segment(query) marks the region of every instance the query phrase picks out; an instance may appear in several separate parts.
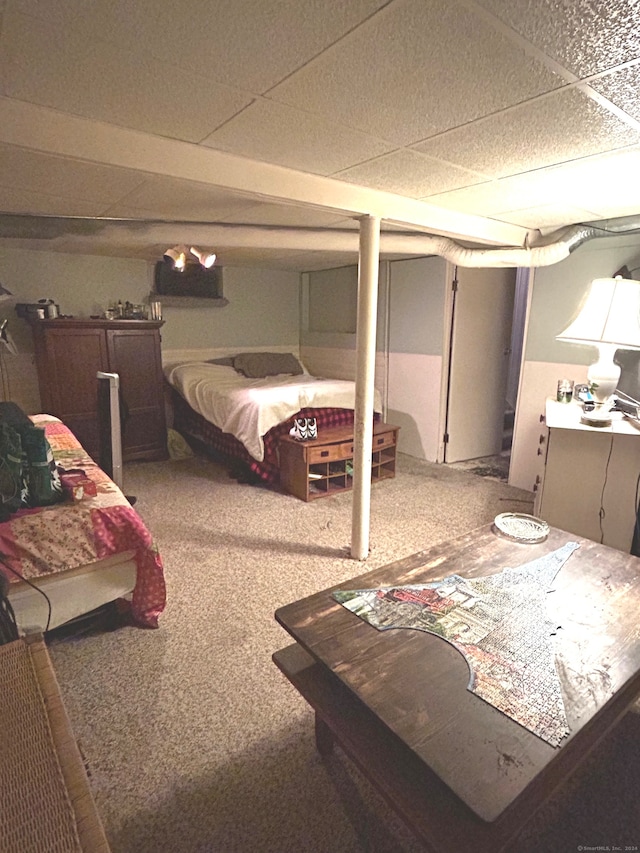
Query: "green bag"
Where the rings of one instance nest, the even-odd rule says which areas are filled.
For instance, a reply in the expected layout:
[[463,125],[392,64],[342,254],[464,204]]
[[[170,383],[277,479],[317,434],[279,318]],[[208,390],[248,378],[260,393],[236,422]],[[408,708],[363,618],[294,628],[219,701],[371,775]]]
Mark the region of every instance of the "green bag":
[[50,445],[47,439],[43,428],[33,425],[22,425],[18,427],[22,446],[23,475],[26,480],[27,486],[26,505],[30,507],[45,506],[53,504],[63,499],[63,491],[61,482]]
[[4,422],[0,422],[0,496],[2,511],[2,520],[6,520],[7,515],[27,505],[28,495],[28,486],[24,472],[22,444],[21,437],[16,429]]

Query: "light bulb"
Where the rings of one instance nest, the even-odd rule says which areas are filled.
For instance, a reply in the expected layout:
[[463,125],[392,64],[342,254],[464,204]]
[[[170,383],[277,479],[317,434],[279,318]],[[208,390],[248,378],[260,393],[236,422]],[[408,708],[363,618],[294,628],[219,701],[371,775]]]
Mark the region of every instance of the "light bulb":
[[175,270],[182,271],[184,270],[186,263],[186,251],[178,247],[174,247],[165,251],[164,256],[172,260],[173,264]]
[[207,269],[212,267],[214,264],[217,256],[213,253],[202,252],[194,247],[191,247],[190,251],[199,261],[203,267]]

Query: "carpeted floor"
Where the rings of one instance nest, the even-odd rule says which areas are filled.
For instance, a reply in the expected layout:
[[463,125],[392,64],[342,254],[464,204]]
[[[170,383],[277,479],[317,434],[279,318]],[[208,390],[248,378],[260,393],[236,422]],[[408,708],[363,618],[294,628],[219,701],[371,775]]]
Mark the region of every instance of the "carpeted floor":
[[[125,492],[138,496],[136,507],[157,539],[165,564],[169,601],[157,631],[126,627],[55,640],[49,648],[75,731],[89,768],[92,789],[114,853],[417,853],[421,847],[338,750],[327,762],[315,750],[312,712],[271,662],[271,653],[290,641],[272,617],[277,607],[488,522],[500,511],[532,511],[531,495],[498,481],[400,456],[397,478],[373,486],[370,557],[363,563],[350,559],[351,494],[344,494],[306,504],[291,497],[234,482],[217,464],[200,458],[125,466]],[[596,844],[640,844],[637,793],[640,789],[639,718],[630,713],[580,778],[537,819],[517,853],[569,853]]]
[[507,482],[509,476],[510,458],[510,450],[497,455],[453,463],[448,466],[454,469],[465,471],[480,476],[493,478],[503,482]]

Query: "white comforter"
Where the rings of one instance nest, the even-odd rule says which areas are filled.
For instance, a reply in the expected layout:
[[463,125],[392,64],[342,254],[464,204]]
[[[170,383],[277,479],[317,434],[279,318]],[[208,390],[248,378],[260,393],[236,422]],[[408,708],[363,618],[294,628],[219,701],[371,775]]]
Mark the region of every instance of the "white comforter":
[[[165,367],[165,375],[170,384],[181,394],[193,409],[224,432],[233,434],[256,460],[262,461],[264,457],[263,436],[273,427],[289,418],[303,408],[337,407],[353,409],[355,405],[355,383],[351,381],[317,378],[307,374],[295,376],[281,375],[260,379],[247,379],[230,367],[201,362],[187,362]],[[380,395],[376,390],[374,402],[375,411],[382,412]]]

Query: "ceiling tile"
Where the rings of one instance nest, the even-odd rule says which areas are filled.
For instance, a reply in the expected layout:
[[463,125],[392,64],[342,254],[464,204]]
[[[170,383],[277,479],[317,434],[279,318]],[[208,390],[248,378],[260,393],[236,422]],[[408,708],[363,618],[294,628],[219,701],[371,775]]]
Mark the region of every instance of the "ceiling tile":
[[611,73],[590,82],[591,88],[608,98],[611,102],[637,120],[640,120],[640,99],[638,95],[640,88],[640,63]]
[[[122,240],[117,246],[110,243],[102,243],[91,248],[90,254],[94,255],[110,257],[123,257],[148,261],[154,261],[162,258],[162,253],[158,254],[151,253],[147,248],[143,248],[138,245],[132,244],[128,244],[126,240]],[[69,238],[62,239],[50,250],[61,252],[59,251],[75,254],[82,250],[84,244],[76,239]],[[47,245],[40,248],[47,249]],[[85,249],[84,253],[89,254]]]
[[502,212],[553,205],[570,206],[601,213],[605,206],[618,206],[628,213],[640,210],[640,148],[636,147],[617,152],[589,157],[565,165],[546,168],[428,197],[430,203],[455,210],[484,215],[499,219]]
[[239,222],[258,225],[313,227],[339,227],[343,228],[358,227],[358,223],[352,218],[339,216],[337,213],[326,211],[311,207],[304,207],[289,205],[280,205],[264,203],[252,205],[225,217],[225,222]]
[[153,218],[188,221],[220,221],[233,212],[244,209],[252,203],[246,196],[212,186],[193,182],[161,177],[152,177],[147,180],[121,201],[109,207],[104,215],[114,217]]
[[358,257],[357,252],[323,251],[319,250],[314,252],[296,251],[287,252],[286,255],[282,254],[275,256],[278,263],[287,262],[290,264],[295,264],[295,268],[305,272],[309,271],[335,268],[352,264],[357,263]]
[[94,203],[84,200],[45,194],[39,191],[32,191],[5,187],[0,184],[0,210],[5,213],[23,213],[33,215],[81,216],[83,217],[100,215],[100,211]]
[[525,201],[528,206],[541,206],[550,201],[561,201],[561,198],[549,197],[549,186],[541,179],[542,173],[538,172],[505,178],[430,196],[426,199],[432,204],[454,210],[492,217],[504,210],[512,210],[520,208]]
[[[94,202],[97,208],[96,213],[109,203],[114,202],[137,187],[145,178],[139,173],[119,168],[67,159],[24,149],[14,146],[0,144],[0,187],[21,189],[29,193],[42,193],[48,196]],[[6,206],[0,202],[0,208],[7,210]]]
[[595,202],[594,207],[597,212],[597,217],[594,217],[592,221],[599,219],[617,219],[631,216],[636,217],[640,217],[640,205],[637,201],[637,192],[635,198],[612,199],[610,195],[607,199],[604,195],[592,200]]
[[556,229],[564,226],[568,223],[577,223],[593,221],[600,215],[594,211],[557,203],[552,205],[544,205],[512,211],[503,211],[496,215],[501,220],[522,226],[526,228],[544,231],[546,229]]
[[259,93],[263,93],[385,5],[390,0],[314,0],[302,3],[298,0],[279,0],[275,2],[260,0],[237,0],[213,3],[208,0],[181,0],[177,3],[159,3],[155,0],[68,0],[56,3],[46,0],[8,0],[9,6],[51,24],[59,23],[67,27],[80,19],[84,31],[138,55],[154,57],[166,66],[188,70],[208,80]]
[[369,134],[401,145],[413,143],[550,90],[562,84],[561,79],[535,61],[462,5],[452,0],[398,0],[274,89],[270,95],[276,100],[329,117]]
[[357,262],[357,252],[345,253],[346,252],[316,251],[312,252],[291,250],[285,252],[275,249],[254,249],[247,247],[221,250],[219,256],[219,262],[221,266],[260,266],[271,269],[288,269],[296,271],[304,271],[330,268]]
[[[8,140],[27,139],[28,151],[0,147],[0,210],[38,214],[141,219],[134,240],[116,228],[90,239],[85,233],[56,244],[56,249],[149,258],[140,233],[145,220],[227,222],[358,229],[348,204],[362,205],[363,186],[426,199],[431,205],[514,223],[519,228],[555,229],[571,222],[640,213],[640,161],[637,131],[618,114],[621,109],[640,122],[638,65],[608,73],[614,63],[635,59],[640,0],[352,0],[237,0],[233,2],[132,0],[0,0],[0,87],[17,125],[5,125]],[[207,144],[183,146],[186,153],[218,162],[212,148],[239,154],[253,180],[235,193],[203,183],[162,177],[144,168],[173,169],[151,153],[164,145],[178,146],[158,136]],[[89,117],[96,144],[81,156],[115,162],[127,153],[99,143],[122,133],[101,122],[135,129],[134,137],[151,152],[138,173],[34,152],[31,147],[69,152],[71,116]],[[355,261],[352,253],[219,248],[227,264],[311,270]],[[316,206],[272,202],[251,192],[269,162],[310,173]],[[342,180],[334,199],[342,210],[324,209],[323,174]],[[602,75],[570,88],[559,64],[576,72]],[[62,140],[47,134],[53,125],[62,131]],[[150,246],[151,261],[166,247]],[[29,101],[55,110],[27,108]],[[605,97],[619,108],[608,112]]]
[[306,172],[328,175],[354,164],[392,150],[394,146],[336,123],[284,105],[259,99],[202,141],[204,145]]
[[637,34],[640,23],[640,8],[634,0],[572,0],[566,3],[555,0],[510,0],[475,0],[478,4],[490,11],[538,48],[578,76],[582,77],[599,72],[636,58],[640,55],[640,41]]
[[199,141],[221,123],[251,102],[251,96],[238,90],[215,84],[205,78],[161,62],[148,56],[138,56],[96,37],[91,41],[84,39],[74,26],[64,27],[33,20],[23,15],[9,15],[4,18],[0,47],[0,84],[4,95],[106,122],[185,141]]
[[583,157],[640,142],[640,131],[633,129],[576,88],[567,88],[452,131],[414,146],[416,150],[464,168],[477,171],[493,178],[511,175]]
[[640,147],[635,147],[578,161],[563,168],[557,167],[547,170],[547,181],[575,205],[600,212],[620,209],[620,213],[604,214],[621,216],[640,211]]
[[483,176],[463,170],[410,150],[400,150],[346,170],[336,176],[338,179],[415,198],[419,198],[458,187],[478,183],[484,180]]

